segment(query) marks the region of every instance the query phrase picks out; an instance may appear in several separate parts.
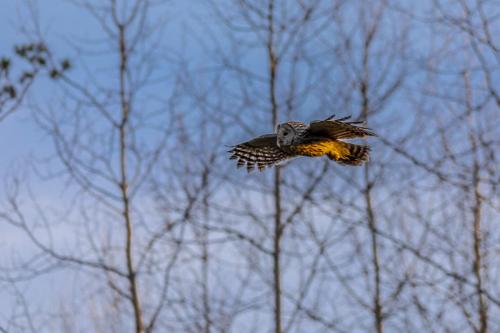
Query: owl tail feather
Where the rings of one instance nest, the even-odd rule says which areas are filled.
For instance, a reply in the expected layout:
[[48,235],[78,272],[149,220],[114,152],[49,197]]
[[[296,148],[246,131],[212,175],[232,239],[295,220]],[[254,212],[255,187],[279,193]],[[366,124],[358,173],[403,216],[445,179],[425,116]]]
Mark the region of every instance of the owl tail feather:
[[370,147],[365,145],[360,145],[338,141],[337,140],[336,147],[338,144],[338,148],[331,151],[327,154],[328,158],[342,164],[351,165],[355,166],[360,165],[369,160]]

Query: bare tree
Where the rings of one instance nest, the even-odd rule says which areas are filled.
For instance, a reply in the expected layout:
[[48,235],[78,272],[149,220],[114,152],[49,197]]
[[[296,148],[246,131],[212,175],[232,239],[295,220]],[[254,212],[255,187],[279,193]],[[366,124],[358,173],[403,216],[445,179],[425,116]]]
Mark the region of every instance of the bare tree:
[[[214,1],[185,9],[188,19],[170,35],[168,12],[179,7],[147,1],[110,2],[75,1],[100,27],[99,36],[87,44],[73,37],[70,44],[78,51],[70,66],[42,47],[44,66],[34,57],[36,49],[25,51],[28,69],[32,57],[39,76],[53,77],[49,103],[32,88],[36,102],[29,105],[38,124],[53,144],[53,154],[5,177],[5,199],[0,207],[0,223],[26,241],[27,251],[2,264],[0,282],[16,305],[10,317],[0,317],[0,331],[77,330],[155,332],[379,332],[494,332],[499,329],[498,232],[494,225],[499,216],[498,185],[498,49],[496,41],[498,10],[487,0],[405,2],[296,0]],[[360,168],[349,168],[319,159],[299,159],[263,173],[244,173],[227,160],[225,147],[271,131],[282,121],[323,119],[333,113],[365,121],[379,136],[372,143],[372,161]],[[39,309],[25,301],[31,296],[26,286],[58,274],[75,276],[71,293],[57,309]],[[10,61],[2,61],[0,81],[23,92],[33,81],[20,82],[9,73]],[[8,87],[0,97],[0,117],[17,103]],[[63,195],[51,201],[40,188],[60,189]],[[51,45],[38,26],[32,39]],[[48,318],[57,318],[56,327],[46,324]]]
[[[36,263],[29,258],[21,264],[32,268],[31,276],[16,276],[12,279],[33,278],[47,270],[70,267],[92,274],[98,273],[101,281],[105,281],[112,304],[119,312],[125,310],[124,318],[117,317],[118,327],[127,327],[127,303],[130,309],[135,332],[152,331],[156,326],[158,317],[169,297],[163,293],[156,297],[148,297],[149,302],[145,305],[144,295],[153,292],[146,289],[148,277],[158,277],[158,272],[165,271],[161,289],[166,290],[170,281],[167,273],[175,259],[174,255],[156,268],[156,245],[169,231],[165,224],[152,220],[142,208],[148,205],[147,200],[141,198],[142,191],[149,182],[154,171],[160,168],[159,160],[169,148],[170,128],[175,125],[175,112],[171,109],[177,102],[176,80],[180,80],[181,74],[164,84],[169,94],[155,105],[144,101],[156,79],[153,75],[153,67],[158,65],[161,54],[157,52],[164,26],[161,21],[148,21],[152,5],[145,1],[138,1],[128,4],[111,1],[103,6],[85,2],[79,4],[94,17],[106,36],[106,42],[99,46],[107,50],[105,57],[116,57],[116,67],[109,69],[115,80],[104,82],[104,76],[90,74],[84,79],[63,72],[70,66],[63,62],[61,71],[53,55],[45,53],[47,64],[40,64],[54,69],[51,75],[59,79],[62,94],[60,108],[66,111],[60,112],[53,107],[35,106],[37,121],[53,140],[56,153],[56,164],[63,172],[56,174],[70,184],[74,198],[65,203],[71,206],[65,215],[58,216],[43,208],[36,197],[31,198],[34,206],[38,207],[38,216],[26,216],[20,202],[21,182],[13,182],[7,205],[1,214],[2,220],[23,231],[35,247],[36,252],[32,258],[40,258]],[[75,241],[81,237],[78,232],[84,232],[84,242],[78,248],[70,249],[62,247],[53,234],[57,229],[57,218],[67,221],[76,218]],[[173,247],[166,243],[167,250],[175,254],[180,240],[176,240]],[[45,230],[36,230],[37,223],[42,223]],[[73,216],[73,208],[78,208],[81,214]],[[38,172],[46,172],[41,167],[37,166]],[[49,178],[56,178],[49,169]],[[16,267],[10,267],[6,272],[12,272]],[[97,301],[102,305],[104,297]]]

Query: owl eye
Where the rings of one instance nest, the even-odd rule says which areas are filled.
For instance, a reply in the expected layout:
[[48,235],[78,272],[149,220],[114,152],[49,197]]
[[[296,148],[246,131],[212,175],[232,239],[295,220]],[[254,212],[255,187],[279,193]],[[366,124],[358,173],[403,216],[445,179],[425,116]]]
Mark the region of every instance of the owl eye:
[[284,134],[284,136],[286,136],[290,133],[286,131],[285,131]]

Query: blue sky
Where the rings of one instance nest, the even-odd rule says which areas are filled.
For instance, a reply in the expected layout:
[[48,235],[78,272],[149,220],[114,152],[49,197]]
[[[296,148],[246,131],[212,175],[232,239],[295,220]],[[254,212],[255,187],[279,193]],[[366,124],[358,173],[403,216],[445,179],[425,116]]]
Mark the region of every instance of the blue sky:
[[[30,11],[32,4],[38,4],[39,21],[42,32],[52,52],[61,57],[67,57],[76,62],[81,60],[77,51],[71,47],[72,41],[87,42],[88,49],[92,52],[92,40],[102,36],[102,32],[95,20],[85,11],[67,1],[48,0],[34,1],[0,0],[0,55],[12,55],[14,46],[32,41],[22,30],[32,30]],[[46,79],[35,82],[29,97],[18,111],[0,123],[0,188],[6,189],[6,177],[25,169],[31,169],[31,165],[53,153],[53,145],[51,140],[36,123],[33,116],[34,111],[29,105],[49,105],[60,96]],[[50,311],[66,298],[71,296],[73,279],[77,278],[69,271],[46,275],[33,283],[22,284],[24,290],[29,296],[30,305],[34,311],[38,307]],[[169,52],[177,54],[183,51],[179,46],[184,33],[189,33],[187,26],[190,20],[206,19],[199,1],[173,1],[166,7],[151,16],[161,16],[167,19],[167,28],[168,32],[165,36],[164,44],[174,46]],[[0,227],[0,252],[7,254],[0,259],[0,264],[8,264],[13,256],[29,256],[33,249],[29,241],[23,233],[2,223]],[[30,184],[41,203],[56,208],[64,206],[68,199],[65,195],[63,182],[57,180],[44,181],[36,177],[30,177]],[[106,79],[106,73],[100,73],[98,69],[107,67],[110,62],[114,65],[117,59],[106,57],[82,57],[91,64],[91,68],[104,84],[114,84],[110,79]],[[0,298],[0,325],[12,313],[15,297],[11,294],[1,293]],[[63,228],[55,228],[55,236],[62,241],[63,246],[71,246],[75,239],[74,232],[69,232]],[[85,76],[79,68],[79,62],[72,71],[72,77],[84,81]],[[34,208],[27,199],[25,208],[29,210],[28,215],[37,215]],[[203,54],[190,53],[189,56],[192,61]],[[0,200],[4,201],[5,191],[1,190]],[[16,58],[12,67],[16,66]]]
[[[93,41],[100,33],[100,28],[88,14],[67,1],[42,0],[32,3],[39,3],[40,25],[50,48],[58,56],[67,57],[77,62],[71,76],[84,81],[85,77],[79,65],[80,58],[77,51],[69,46],[72,41]],[[14,171],[24,168],[33,156],[40,158],[49,155],[52,151],[52,143],[34,122],[30,108],[23,106],[17,113],[0,123],[0,174],[2,178]],[[202,24],[211,20],[201,1],[172,1],[164,11],[155,12],[153,16],[166,18],[168,34],[164,36],[164,44],[170,47],[164,53],[176,57],[188,51],[189,58],[195,66],[203,65],[206,56],[200,42],[213,42],[195,38],[200,31],[207,27]],[[14,44],[29,41],[22,32],[23,28],[30,29],[28,2],[12,0],[1,0],[0,21],[0,55],[11,52]],[[379,121],[385,121],[388,115],[406,125],[411,126],[407,121],[411,112],[408,100],[403,96],[390,103]],[[41,80],[33,89],[34,93],[26,103],[49,105],[52,101],[60,99],[60,92],[53,91],[50,84]],[[65,198],[57,186],[48,186],[43,181],[34,179],[33,185],[45,203],[54,203],[61,206]],[[47,302],[53,301],[45,293],[52,293],[54,288],[61,288],[61,283],[67,276],[55,275],[43,279],[38,286],[50,286],[29,294]],[[24,238],[18,236],[15,231],[4,229],[0,225],[0,252],[14,244],[23,253],[29,252],[29,248],[21,246]],[[92,58],[88,56],[83,56],[92,66],[91,70],[106,86],[114,83],[100,70],[116,60],[105,56]],[[258,100],[248,108],[259,109],[252,113],[248,112],[246,116],[268,116],[267,99],[254,99]],[[265,62],[261,58],[257,64],[252,56],[241,59],[243,65],[257,71],[266,71]],[[299,119],[306,121],[310,111],[307,102],[294,111]],[[425,55],[427,39],[420,45],[413,43],[411,50],[416,58],[420,51]],[[332,75],[328,82],[333,90],[342,88],[342,83]],[[9,311],[9,299],[2,299],[0,303],[0,313]],[[182,39],[184,33],[192,34],[189,47],[183,48]],[[248,137],[249,133],[237,130],[237,124],[233,131],[238,140]],[[270,174],[253,174],[251,180],[265,181]],[[429,109],[438,114],[440,102],[434,105],[434,100],[429,99]],[[394,130],[395,126],[383,130],[381,125],[381,131],[386,130],[392,138],[400,134]],[[383,151],[374,151],[375,156],[394,154],[387,149]],[[266,117],[266,123],[255,131],[268,131],[270,127]],[[92,51],[101,48],[97,40],[88,47]],[[230,87],[234,76],[228,75],[223,78],[229,81],[224,88]],[[354,101],[348,109],[358,113],[358,106]],[[237,97],[230,100],[228,105],[238,107]],[[324,186],[335,188],[341,182],[333,182]],[[303,166],[310,166],[312,162],[302,159]],[[284,90],[287,82],[278,82],[279,87]],[[258,198],[266,203],[270,203],[267,197],[263,196]],[[254,194],[249,191],[242,195],[251,198]],[[427,154],[420,149],[416,149],[414,154]],[[423,36],[416,34],[412,37],[417,41]],[[256,85],[255,91],[259,92],[263,85]],[[378,189],[381,194],[391,188]],[[422,173],[416,172],[411,177],[419,177]],[[208,86],[211,82],[196,82]],[[412,97],[419,98],[422,96],[408,94]],[[410,87],[418,84],[412,80]],[[64,228],[59,235],[66,235]],[[74,240],[70,237],[66,239],[69,243]],[[319,114],[325,110],[318,107]],[[411,66],[418,66],[416,60]],[[320,103],[318,97],[313,103]],[[392,184],[398,189],[400,184]],[[64,297],[64,293],[59,293],[59,297]],[[242,170],[233,170],[234,174]],[[262,204],[262,210],[268,207]],[[226,165],[232,169],[234,165]],[[419,75],[424,76],[423,70]]]
[[[0,55],[12,55],[14,45],[30,42],[31,38],[23,30],[32,32],[33,27],[30,10],[36,8],[40,28],[52,52],[61,58],[65,57],[77,62],[83,59],[92,66],[94,72],[104,84],[113,84],[111,80],[106,80],[106,74],[99,76],[99,69],[107,67],[110,62],[114,64],[115,59],[108,56],[90,57],[85,56],[81,57],[76,49],[71,46],[73,41],[87,43],[88,50],[92,51],[101,49],[98,42],[94,50],[91,41],[101,39],[102,31],[94,19],[84,10],[72,4],[68,1],[29,1],[1,0],[0,21]],[[47,80],[36,81],[32,88],[30,98],[21,106],[17,112],[0,124],[0,150],[2,154],[0,161],[0,175],[5,174],[14,165],[18,162],[22,164],[26,162],[25,158],[38,157],[45,157],[51,150],[51,142],[34,121],[32,111],[28,106],[30,103],[46,105],[52,103],[55,94]],[[175,1],[169,4],[168,8],[153,14],[152,17],[162,15],[167,19],[167,26],[168,32],[165,36],[164,44],[177,46],[169,51],[175,54],[183,51],[176,47],[182,45],[180,41],[184,33],[189,33],[188,25],[190,20],[195,20],[204,16],[198,13],[201,7],[198,1],[189,2]],[[71,74],[73,78],[85,80],[86,75],[77,68],[81,63],[77,63]],[[190,59],[196,59],[196,55],[191,47]],[[17,61],[14,57],[14,68]],[[191,15],[186,15],[189,10]],[[34,8],[31,4],[37,4]],[[18,65],[23,64],[18,61]]]

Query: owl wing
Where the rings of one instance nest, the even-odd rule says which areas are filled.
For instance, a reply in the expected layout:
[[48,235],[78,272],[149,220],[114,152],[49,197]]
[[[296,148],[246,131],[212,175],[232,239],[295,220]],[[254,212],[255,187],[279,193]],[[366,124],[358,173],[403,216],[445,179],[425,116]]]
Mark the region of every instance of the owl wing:
[[373,136],[377,136],[369,128],[362,126],[362,122],[347,122],[346,120],[351,116],[338,119],[331,119],[335,116],[333,116],[321,121],[314,121],[310,123],[307,134],[313,136],[327,137],[333,139],[344,139],[360,137]]
[[261,171],[266,167],[270,167],[294,156],[292,154],[282,151],[277,145],[277,138],[276,134],[270,134],[268,135],[264,135],[232,147],[233,148],[227,152],[231,153],[230,159],[237,159],[237,166],[240,167],[246,165],[248,172],[252,171],[255,166]]

